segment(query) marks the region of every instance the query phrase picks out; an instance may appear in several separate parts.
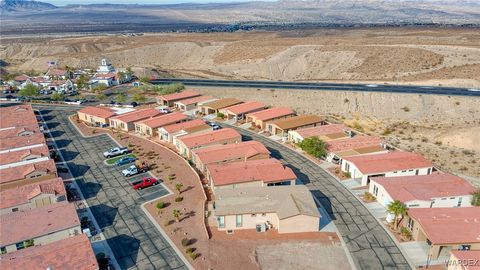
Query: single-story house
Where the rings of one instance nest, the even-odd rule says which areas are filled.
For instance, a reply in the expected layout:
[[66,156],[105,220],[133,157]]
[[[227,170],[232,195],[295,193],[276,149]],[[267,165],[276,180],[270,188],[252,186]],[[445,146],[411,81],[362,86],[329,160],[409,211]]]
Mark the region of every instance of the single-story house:
[[0,131],[0,139],[6,139],[16,137],[30,136],[40,132],[40,130],[38,124],[33,124],[33,125],[18,127],[13,127],[2,129]]
[[186,135],[202,134],[205,133],[213,131],[213,127],[210,127],[212,126],[205,124],[201,124],[203,125],[186,128],[172,134],[172,143],[178,150],[179,144],[178,139]]
[[467,181],[454,175],[448,174],[435,173],[427,175],[404,176],[396,177],[378,177],[372,178],[369,187],[369,192],[375,196],[378,202],[386,207],[391,201],[398,200],[402,202],[409,208],[423,208],[446,207],[467,207],[471,206],[472,194],[476,189]]
[[345,157],[362,155],[383,153],[387,153],[388,151],[385,147],[385,143],[383,139],[379,137],[375,136],[368,136],[358,135],[350,138],[335,140],[327,141],[326,145],[328,153],[326,159],[326,160],[330,162],[334,162],[340,164],[343,158]]
[[188,111],[196,109],[199,105],[217,100],[219,100],[218,99],[212,96],[196,96],[198,97],[189,98],[174,102],[174,107],[182,111]]
[[411,231],[412,237],[416,242],[426,242],[430,247],[428,256],[433,259],[437,259],[439,255],[444,249],[448,250],[480,250],[480,207],[460,207],[458,208],[413,208],[408,210],[408,216],[403,219],[403,225]]
[[246,114],[254,112],[263,110],[266,106],[264,103],[256,101],[250,101],[236,105],[224,108],[219,110],[219,112],[224,114],[225,118],[229,119],[233,119],[240,120],[244,119]]
[[5,184],[16,181],[25,180],[29,180],[34,178],[38,178],[42,177],[46,179],[46,178],[57,177],[55,162],[50,159],[44,161],[33,163],[23,165],[19,166],[2,169],[0,169],[0,184]]
[[256,187],[282,185],[295,185],[296,180],[297,178],[292,169],[283,165],[279,160],[272,158],[267,159],[251,160],[219,164],[210,164],[206,166],[206,174],[209,184],[214,192],[218,189],[233,189],[243,187]]
[[0,129],[15,127],[22,127],[27,126],[38,125],[37,117],[36,117],[30,104],[23,104],[19,105],[0,107],[0,115],[1,119],[0,124]]
[[275,107],[264,110],[246,114],[246,122],[250,122],[255,127],[262,129],[266,129],[268,122],[286,118],[294,116],[295,112],[289,108],[283,107]]
[[320,125],[312,127],[302,128],[294,130],[290,130],[288,133],[288,141],[295,143],[299,143],[307,138],[314,137],[318,137],[325,142],[330,141],[349,138],[351,137],[351,130],[346,126],[342,124],[329,124],[325,125]]
[[243,103],[243,101],[233,98],[223,98],[225,99],[221,99],[203,104],[199,106],[200,113],[205,114],[203,115],[215,114],[219,112],[219,110],[228,107]]
[[2,236],[0,239],[0,245],[1,253],[7,253],[26,248],[30,246],[35,246],[44,245],[76,235],[81,233],[80,221],[75,208],[74,204],[65,201],[38,208],[14,212],[0,216],[0,231]]
[[242,161],[262,159],[268,159],[270,156],[270,152],[262,143],[255,141],[248,141],[244,142],[240,142],[232,144],[212,146],[195,150],[192,151],[192,160],[197,168],[204,173],[206,172],[206,165],[213,164],[219,164]]
[[176,101],[184,100],[196,97],[201,96],[201,94],[194,90],[186,90],[181,92],[164,95],[157,97],[157,103],[161,105],[172,107]]
[[[205,128],[200,130],[212,130],[212,128],[206,124],[203,120],[199,119],[195,119],[193,120],[187,121],[175,124],[173,124],[165,126],[158,128],[159,139],[170,143],[173,143],[173,137],[178,134],[183,132],[182,131],[182,130],[199,127]],[[182,134],[185,135],[187,134]]]
[[47,179],[41,182],[27,183],[22,184],[15,187],[0,190],[0,216],[8,213],[38,208],[58,202],[67,200],[65,187],[61,178],[54,178],[52,179]]
[[43,134],[43,133],[38,132],[30,135],[12,137],[8,138],[4,138],[0,140],[0,153],[9,150],[17,149],[21,147],[37,145],[41,145],[45,144],[45,138]]
[[188,158],[191,158],[191,152],[192,150],[215,145],[227,144],[236,143],[241,141],[241,136],[236,130],[229,128],[225,128],[219,130],[206,132],[199,134],[191,134],[176,138],[176,146],[180,154]]
[[90,79],[91,86],[96,86],[102,84],[106,85],[108,87],[118,84],[116,78],[117,74],[114,72],[109,72],[105,73],[99,73],[95,74],[95,76]]
[[321,215],[311,193],[305,185],[298,185],[296,186],[254,187],[231,189],[221,189],[216,192],[213,214],[217,222],[217,227],[219,231],[224,231],[231,233],[236,230],[253,229],[259,232],[263,232],[269,229],[275,229],[280,233],[290,233],[315,232],[319,230],[319,227]]
[[0,255],[0,259],[3,270],[34,269],[70,269],[93,270],[98,270],[99,268],[96,258],[88,237],[84,234],[78,234],[80,235],[73,236],[44,245],[31,247],[12,252],[6,254]]
[[451,250],[450,252],[451,256],[447,262],[447,270],[480,270],[480,250]]
[[148,119],[137,122],[135,122],[135,128],[136,132],[142,135],[153,137],[157,136],[158,132],[158,128],[173,124],[177,124],[188,120],[188,116],[182,113],[176,112],[158,116]]
[[77,112],[78,118],[79,120],[93,125],[100,126],[105,126],[109,124],[109,119],[117,114],[116,113],[115,111],[109,108],[101,107],[96,107],[90,106],[82,109]]
[[41,160],[42,158],[49,157],[49,148],[45,145],[41,145],[38,147],[30,148],[21,150],[0,152],[0,166],[7,166],[10,164],[18,164],[22,162],[27,162],[33,160]]
[[267,130],[270,134],[274,135],[278,135],[282,137],[287,137],[289,131],[299,129],[299,128],[314,127],[320,125],[324,125],[325,123],[324,119],[318,116],[314,115],[299,115],[283,119],[276,120],[267,123]]
[[63,80],[67,79],[71,79],[73,74],[71,73],[73,72],[64,69],[60,69],[52,68],[54,69],[49,69],[45,75],[46,76],[51,79],[63,79]]
[[344,157],[341,164],[342,171],[349,173],[352,178],[361,178],[361,186],[368,186],[372,177],[391,177],[398,176],[421,175],[427,175],[433,173],[433,164],[422,156],[422,155],[410,152],[395,151],[387,153],[367,155]]
[[115,116],[110,118],[109,122],[110,127],[122,130],[127,132],[135,130],[135,122],[147,119],[158,116],[162,114],[160,111],[154,108],[145,108],[147,109],[142,109]]

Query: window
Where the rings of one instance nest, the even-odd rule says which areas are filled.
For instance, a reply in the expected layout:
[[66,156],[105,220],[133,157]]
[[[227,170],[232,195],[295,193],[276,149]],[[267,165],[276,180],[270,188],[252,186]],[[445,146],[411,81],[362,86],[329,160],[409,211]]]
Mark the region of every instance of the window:
[[223,216],[219,216],[218,219],[218,224],[219,228],[225,228],[225,217]]
[[20,209],[17,208],[12,208],[12,212],[16,212]]
[[463,197],[460,197],[458,198],[457,207],[460,207],[462,205],[462,201]]
[[0,254],[5,254],[6,252],[6,247],[1,247],[0,250]]
[[21,243],[16,243],[16,249],[19,250],[25,248],[24,243],[25,242],[19,242]]
[[427,173],[427,175],[431,173],[431,168],[428,168]]
[[412,220],[411,217],[408,221],[407,227],[411,230],[413,230],[414,224],[413,218]]
[[242,227],[243,225],[243,216],[241,215],[236,215],[236,227]]

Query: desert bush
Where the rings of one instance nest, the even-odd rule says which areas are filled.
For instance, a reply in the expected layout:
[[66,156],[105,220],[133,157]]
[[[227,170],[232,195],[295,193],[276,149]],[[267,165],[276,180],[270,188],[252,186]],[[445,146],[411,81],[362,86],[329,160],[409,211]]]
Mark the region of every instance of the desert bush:
[[156,205],[157,209],[163,209],[165,207],[165,203],[163,202],[158,202]]
[[191,247],[186,249],[186,253],[189,254],[193,253],[195,250],[195,248]]
[[191,254],[190,252],[190,257],[194,260],[199,257],[199,254],[197,253],[192,252]]
[[410,111],[409,107],[406,106],[401,108],[404,112],[409,112]]
[[187,247],[185,246],[189,246],[191,241],[187,238],[183,238],[181,241],[182,246]]
[[184,197],[180,196],[175,198],[175,202],[179,202],[183,201],[183,198]]

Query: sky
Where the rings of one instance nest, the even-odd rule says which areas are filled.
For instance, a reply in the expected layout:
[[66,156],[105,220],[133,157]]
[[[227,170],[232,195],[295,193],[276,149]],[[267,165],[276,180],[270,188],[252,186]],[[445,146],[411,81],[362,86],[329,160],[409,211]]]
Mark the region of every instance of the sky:
[[194,3],[225,2],[234,2],[247,1],[245,0],[114,0],[116,1],[108,0],[42,0],[45,2],[53,4],[59,6],[71,4],[96,4],[100,3],[121,4],[166,4],[187,3]]

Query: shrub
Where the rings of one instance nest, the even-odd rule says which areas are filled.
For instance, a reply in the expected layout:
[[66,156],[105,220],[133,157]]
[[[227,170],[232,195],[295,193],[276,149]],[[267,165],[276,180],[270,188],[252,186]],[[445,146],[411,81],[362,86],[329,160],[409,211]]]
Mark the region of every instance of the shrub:
[[185,247],[190,245],[190,240],[187,238],[183,238],[181,241],[182,246],[184,246]]
[[409,107],[405,107],[407,106],[400,108],[405,112],[409,112],[410,111]]
[[194,261],[198,256],[199,258],[199,254],[197,253],[192,252],[191,254],[190,252],[190,256]]
[[426,143],[427,141],[428,143],[428,138],[424,137],[422,137],[421,141]]
[[364,199],[368,201],[374,201],[375,199],[375,197],[373,196],[374,195],[366,191],[364,194]]
[[163,202],[159,202],[156,204],[156,208],[159,209],[163,209],[165,207],[165,203]]
[[384,129],[382,133],[382,135],[386,136],[387,135],[391,134],[392,133],[392,129],[391,129],[387,127],[387,128]]
[[436,141],[435,144],[438,145],[442,145],[442,142],[440,141]]
[[195,250],[196,249],[191,247],[186,249],[186,253],[189,254],[193,253]]
[[179,202],[183,201],[183,198],[184,197],[180,196],[175,198],[175,202]]
[[472,193],[472,197],[471,204],[473,206],[480,206],[480,189],[477,189],[476,191]]
[[410,240],[412,236],[411,233],[408,228],[404,227],[401,227],[400,231],[403,237],[406,239]]
[[224,118],[225,115],[223,113],[219,112],[217,114],[218,119],[219,118]]
[[343,173],[345,177],[350,178],[351,178],[351,173],[349,172],[345,172]]
[[325,157],[327,153],[326,146],[324,141],[317,137],[311,137],[305,139],[299,143],[298,144],[299,147],[306,152],[311,155],[317,158],[321,158]]

